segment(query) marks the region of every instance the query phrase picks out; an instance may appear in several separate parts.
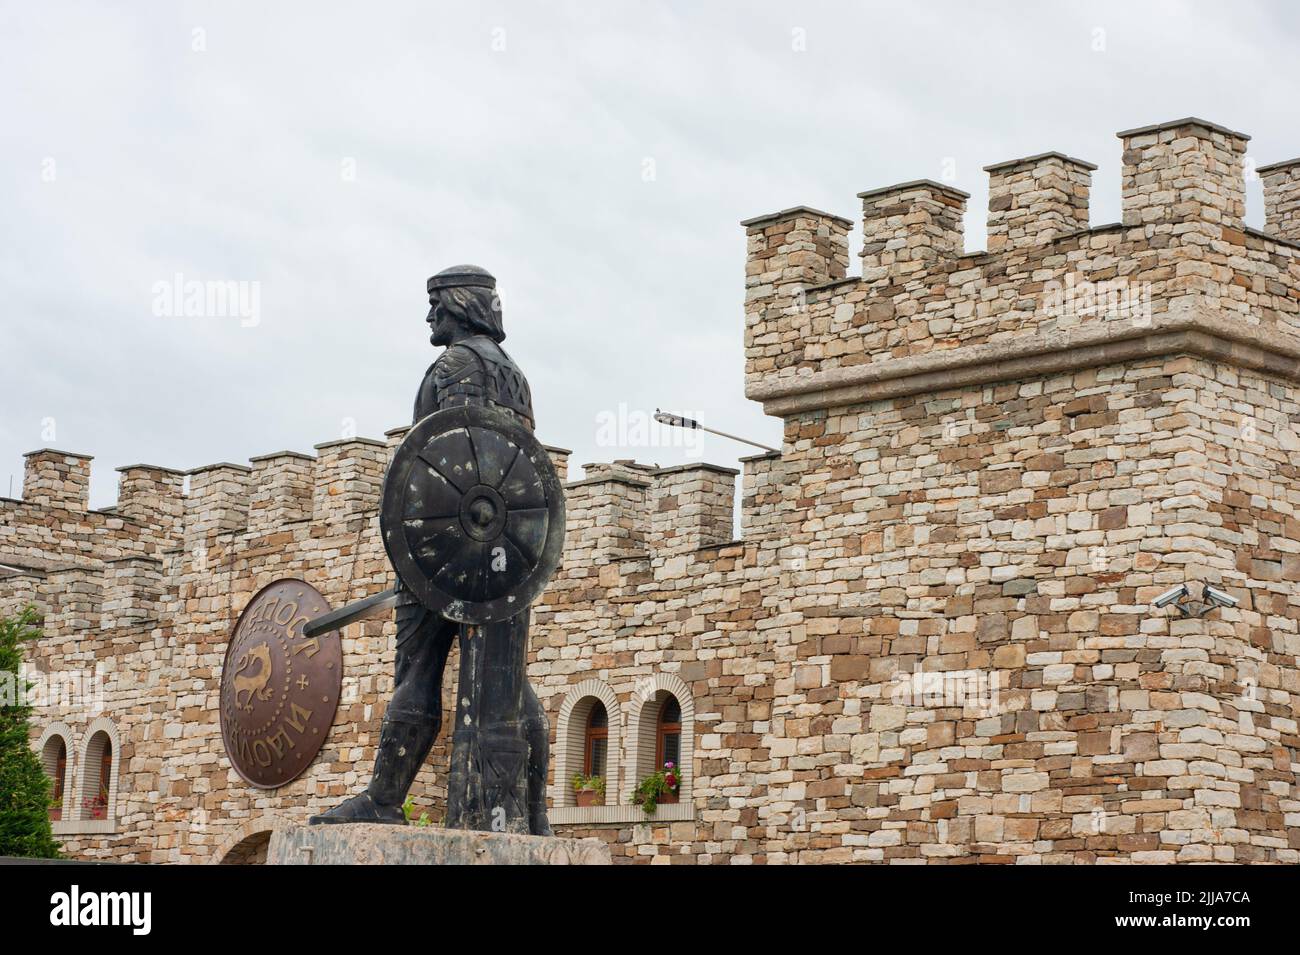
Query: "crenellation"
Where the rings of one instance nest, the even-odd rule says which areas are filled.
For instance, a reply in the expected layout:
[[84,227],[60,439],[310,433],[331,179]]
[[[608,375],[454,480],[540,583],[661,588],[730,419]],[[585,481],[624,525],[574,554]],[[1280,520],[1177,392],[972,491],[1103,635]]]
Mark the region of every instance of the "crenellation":
[[187,548],[202,543],[215,535],[241,532],[247,527],[251,494],[250,479],[252,471],[251,467],[226,462],[203,466],[186,472],[189,480],[189,488],[185,503],[184,537]]
[[54,507],[83,512],[89,509],[90,455],[80,454],[47,448],[24,454],[23,502],[44,507]]
[[768,540],[781,532],[781,512],[783,477],[781,465],[782,457],[781,452],[766,452],[742,458],[741,537],[748,542]]
[[[130,755],[122,767],[122,811],[112,833],[62,833],[69,854],[141,862],[212,858],[256,803],[304,812],[347,795],[360,776],[357,767],[372,761],[376,727],[384,712],[372,701],[391,689],[392,623],[382,618],[363,622],[343,635],[349,679],[333,732],[350,745],[327,750],[305,781],[272,796],[242,792],[221,756],[215,690],[225,636],[239,609],[259,586],[285,574],[301,576],[321,589],[335,606],[392,584],[374,521],[378,484],[391,449],[365,440],[324,445],[315,466],[308,456],[284,453],[255,457],[249,467],[224,462],[190,472],[190,495],[183,497],[185,542],[167,542],[160,500],[175,499],[186,474],[144,465],[124,468],[119,508],[132,517],[87,511],[79,528],[47,520],[60,511],[19,501],[0,512],[0,542],[5,542],[0,605],[17,611],[30,593],[46,610],[43,639],[35,644],[36,665],[103,680],[108,710]],[[738,561],[743,549],[730,540],[733,470],[704,464],[670,468],[624,460],[587,466],[585,479],[568,487],[570,527],[578,532],[561,574],[534,610],[540,634],[576,619],[563,600],[609,585],[611,576],[647,574],[648,560],[698,542],[694,564],[705,574]],[[53,525],[58,531],[31,539],[37,554],[54,554],[60,534],[88,544],[76,568],[39,559],[51,572],[10,565],[9,542]],[[174,688],[180,736],[162,735],[152,716],[160,687]],[[445,781],[431,768],[418,778],[414,798],[434,811],[445,795]],[[304,522],[287,503],[301,501],[306,468],[326,519]],[[202,809],[213,821],[213,831],[175,829],[164,821]],[[680,523],[659,511],[658,546],[651,548],[651,493],[677,507]],[[73,727],[74,748],[88,727],[78,710],[50,709]],[[559,471],[567,472],[567,450],[547,447]],[[338,523],[349,512],[366,517],[360,525]],[[618,692],[630,696],[638,685],[625,680]]]
[[584,464],[584,479],[566,484],[566,561],[571,553],[574,559],[589,565],[605,564],[622,559],[645,556],[649,520],[648,497],[653,468],[628,462]]
[[1213,226],[1240,232],[1244,226],[1245,204],[1244,156],[1249,136],[1200,119],[1189,118],[1118,132],[1117,136],[1123,141],[1122,200],[1123,222],[1126,227],[1145,227],[1148,236],[1164,234],[1172,237],[1182,235],[1185,225]]
[[657,555],[673,555],[731,541],[733,537],[733,515],[737,469],[700,463],[654,470],[648,501],[650,517],[647,545]]
[[1293,242],[1300,242],[1300,158],[1258,167],[1256,171],[1262,180],[1265,206],[1265,232],[1274,237]]
[[[837,401],[883,398],[995,373],[1012,380],[1029,369],[1094,361],[1098,352],[1140,354],[1177,345],[1211,356],[1233,347],[1256,368],[1282,367],[1295,358],[1263,356],[1280,342],[1272,331],[1300,334],[1300,245],[1243,226],[1245,136],[1202,120],[1180,120],[1123,133],[1126,223],[1088,228],[1087,217],[1091,164],[1055,152],[992,165],[989,252],[961,255],[960,215],[964,194],[940,183],[921,181],[864,193],[863,278],[828,281],[801,291],[786,309],[770,309],[764,296],[747,304],[746,394],[776,415],[811,409],[833,392]],[[748,226],[747,295],[755,285],[755,227]]]
[[394,454],[399,446],[411,429],[412,425],[406,425],[384,431],[386,449],[387,453],[386,460],[390,464]]
[[320,525],[347,524],[378,509],[389,455],[387,442],[364,438],[353,438],[323,443],[315,446],[318,455],[315,467],[312,512],[313,523]]
[[144,464],[135,464],[117,468],[120,477],[116,510],[118,514],[141,525],[153,538],[159,547],[177,546],[182,538],[185,507],[184,481],[186,472],[170,468]]
[[250,533],[264,535],[276,532],[285,523],[310,519],[312,515],[316,458],[310,455],[289,451],[251,458],[250,480],[252,491],[250,500],[248,529]]
[[808,290],[846,277],[849,259],[848,234],[852,226],[851,220],[807,207],[799,207],[743,221],[747,237],[745,312],[746,386],[775,371],[793,370],[802,358],[803,343],[815,335],[808,303]]
[[44,572],[32,569],[0,564],[0,616],[14,616],[30,605],[40,610],[42,605],[42,589],[45,576]]
[[859,193],[863,208],[862,279],[867,282],[887,279],[896,282],[904,282],[935,267],[939,262],[961,256],[964,246],[963,216],[969,193],[931,180],[918,180]]
[[1096,169],[1096,165],[1054,151],[983,167],[990,177],[987,249],[991,253],[1018,253],[1060,237],[1088,228],[1091,173]]
[[50,636],[67,637],[99,631],[104,591],[104,575],[101,569],[93,567],[72,566],[55,568],[48,571],[40,586],[38,604],[44,611],[43,633]]
[[572,452],[571,449],[566,449],[547,445],[543,445],[562,483],[568,481],[568,460]]
[[659,469],[657,464],[639,462],[633,459],[617,459],[611,462],[596,462],[583,464],[583,477],[580,482],[593,481],[623,480],[634,481],[650,480],[653,474]]
[[103,572],[101,615],[100,626],[104,629],[139,627],[158,619],[161,600],[164,590],[163,563],[160,559],[151,557],[126,557],[106,562]]

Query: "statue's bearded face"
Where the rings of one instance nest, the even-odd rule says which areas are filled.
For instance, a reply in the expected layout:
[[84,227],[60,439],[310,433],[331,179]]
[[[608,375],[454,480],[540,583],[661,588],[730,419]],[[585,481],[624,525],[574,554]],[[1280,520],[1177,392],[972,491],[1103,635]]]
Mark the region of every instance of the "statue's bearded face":
[[505,335],[500,323],[500,305],[493,290],[475,287],[438,289],[430,295],[430,310],[426,320],[430,324],[432,345],[448,346],[465,337],[475,335],[485,335],[498,342],[504,339]]
[[459,322],[450,309],[442,291],[439,290],[430,295],[430,310],[426,319],[431,329],[431,335],[430,340],[433,345],[442,346],[450,345],[454,340],[454,333],[459,327]]

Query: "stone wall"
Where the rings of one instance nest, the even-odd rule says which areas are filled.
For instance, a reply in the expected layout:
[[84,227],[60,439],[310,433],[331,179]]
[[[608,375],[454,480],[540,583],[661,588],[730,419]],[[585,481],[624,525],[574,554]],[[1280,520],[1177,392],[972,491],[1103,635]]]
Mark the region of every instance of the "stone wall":
[[[616,862],[1299,862],[1300,562],[1300,249],[1292,232],[1292,163],[1264,167],[1267,232],[1243,226],[1245,136],[1196,119],[1123,132],[1123,223],[1090,228],[1086,209],[1092,164],[1053,152],[991,166],[989,251],[962,253],[962,192],[927,180],[865,192],[862,275],[847,276],[849,219],[801,207],[746,221],[746,393],[785,422],[782,452],[744,459],[742,473],[702,464],[667,469],[628,461],[592,465],[569,485],[565,563],[534,609],[530,675],[552,723],[552,818],[559,833],[605,840]],[[0,610],[36,596],[47,616],[37,664],[55,671],[103,670],[103,708],[41,706],[33,744],[65,727],[77,753],[102,719],[120,736],[122,762],[112,827],[60,823],[72,853],[152,861],[257,858],[275,821],[296,821],[362,788],[391,681],[392,623],[377,618],[343,633],[347,683],[334,728],[319,759],[300,780],[272,793],[249,790],[222,753],[215,694],[230,624],[257,588],[281,576],[303,577],[336,605],[390,585],[376,524],[379,480],[403,428],[380,442],[361,439],[191,471],[185,496],[177,472],[137,465],[124,470],[122,500],[108,511],[85,510],[86,457],[45,450],[29,460],[30,499],[0,502]],[[683,798],[646,818],[628,796],[654,762],[653,723],[668,694],[682,705]],[[606,806],[574,806],[567,776],[581,765],[581,719],[598,699],[610,715]],[[1238,604],[1186,619],[1151,602],[1178,583],[1223,588]],[[413,794],[437,819],[445,793],[446,743],[440,742]],[[737,478],[742,492],[739,533],[730,525]]]

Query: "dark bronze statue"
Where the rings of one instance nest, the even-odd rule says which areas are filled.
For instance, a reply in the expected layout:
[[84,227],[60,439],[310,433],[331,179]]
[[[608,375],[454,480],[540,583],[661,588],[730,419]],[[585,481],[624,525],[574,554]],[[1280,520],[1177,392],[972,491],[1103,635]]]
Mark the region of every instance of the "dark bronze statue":
[[457,637],[460,661],[447,810],[447,827],[550,835],[545,796],[548,756],[548,722],[526,675],[529,607],[558,563],[564,524],[562,489],[548,457],[532,436],[534,418],[527,378],[500,345],[505,336],[494,277],[479,267],[458,265],[428,279],[430,341],[446,348],[427,371],[416,395],[412,429],[397,452],[386,479],[380,518],[385,544],[399,577],[393,592],[336,612],[310,625],[313,632],[339,625],[385,600],[396,603],[396,687],[383,720],[373,776],[366,791],[311,819],[311,823],[405,822],[401,806],[438,733],[441,719],[443,669]]

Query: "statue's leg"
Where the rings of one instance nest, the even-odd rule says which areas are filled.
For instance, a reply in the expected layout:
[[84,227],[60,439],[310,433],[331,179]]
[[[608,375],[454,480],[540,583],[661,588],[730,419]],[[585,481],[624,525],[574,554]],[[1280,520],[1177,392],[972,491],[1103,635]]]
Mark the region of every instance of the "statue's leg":
[[553,836],[547,813],[546,790],[549,759],[549,722],[538,698],[531,685],[525,685],[525,707],[526,733],[529,745],[528,788],[529,818],[529,828],[532,835]]
[[463,625],[460,632],[460,665],[457,708],[449,786],[447,827],[452,828],[521,833],[529,833],[529,742],[526,734],[524,704],[528,615],[527,611],[507,620],[481,626]]
[[455,626],[420,605],[398,605],[396,616],[398,628],[394,692],[383,719],[373,775],[365,792],[318,816],[312,817],[311,823],[379,822],[406,824],[401,806],[438,733],[441,719],[441,683],[443,671],[455,633]]
[[420,620],[411,639],[404,644],[400,639],[402,632],[399,624],[398,671],[394,693],[385,713],[374,774],[367,791],[377,805],[400,808],[440,729],[442,704],[441,685],[444,667],[455,635],[455,626],[421,606],[409,609],[410,615]]

